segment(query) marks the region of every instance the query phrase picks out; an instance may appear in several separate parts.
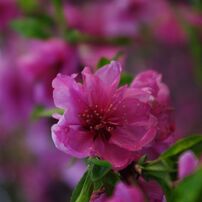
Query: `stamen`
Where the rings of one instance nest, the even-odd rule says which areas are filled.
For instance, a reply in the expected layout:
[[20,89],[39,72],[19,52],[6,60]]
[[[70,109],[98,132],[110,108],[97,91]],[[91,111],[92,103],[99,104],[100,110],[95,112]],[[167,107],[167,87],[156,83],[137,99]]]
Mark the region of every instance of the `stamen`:
[[[110,139],[111,135],[110,133],[115,129],[116,124],[113,123],[108,120],[107,116],[105,116],[104,111],[103,109],[99,109],[97,104],[93,107],[90,107],[84,111],[84,113],[79,114],[79,117],[82,118],[83,126],[84,129],[90,131],[88,132],[92,133],[93,137],[94,140],[98,138],[100,138],[104,141],[108,141]],[[108,111],[112,111],[118,109],[115,107],[113,107],[113,104],[110,104],[107,110]]]

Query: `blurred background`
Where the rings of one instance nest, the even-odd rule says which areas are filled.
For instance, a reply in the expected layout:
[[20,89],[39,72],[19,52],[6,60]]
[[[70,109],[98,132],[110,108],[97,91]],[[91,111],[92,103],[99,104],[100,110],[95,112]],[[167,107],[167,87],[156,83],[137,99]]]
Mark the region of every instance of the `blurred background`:
[[50,128],[55,121],[51,116],[55,109],[53,104],[51,83],[53,79],[59,72],[67,74],[78,73],[86,66],[90,66],[94,70],[108,60],[117,59],[123,64],[126,78],[134,77],[138,72],[148,69],[155,69],[163,75],[163,81],[169,86],[175,112],[176,130],[172,137],[176,140],[181,137],[202,132],[202,8],[202,1],[197,0],[67,0],[0,0],[0,202],[60,202],[69,201],[72,190],[84,172],[86,167],[84,162],[75,159],[57,150],[52,142]]

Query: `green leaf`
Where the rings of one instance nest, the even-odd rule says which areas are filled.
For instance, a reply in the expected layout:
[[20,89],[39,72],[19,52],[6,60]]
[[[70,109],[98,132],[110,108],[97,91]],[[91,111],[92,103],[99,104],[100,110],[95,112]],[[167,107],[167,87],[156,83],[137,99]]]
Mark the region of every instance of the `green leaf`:
[[74,190],[72,195],[71,198],[70,202],[89,202],[93,189],[93,184],[90,177],[90,168],[83,176],[78,184]]
[[103,179],[103,185],[105,189],[107,195],[110,196],[111,196],[117,183],[120,181],[120,176],[119,174],[112,171],[108,172],[106,176]]
[[120,85],[130,84],[131,83],[133,79],[132,75],[125,72],[123,72],[121,76]]
[[111,170],[111,166],[109,167],[105,167],[94,165],[92,169],[91,176],[92,181],[97,181],[101,179]]
[[50,24],[48,24],[44,21],[42,19],[38,19],[33,17],[34,18],[28,17],[30,18],[24,18],[16,20],[11,22],[11,27],[16,31],[22,35],[22,36],[30,38],[36,38],[45,39],[51,36],[51,31]]
[[116,38],[111,38],[111,43],[117,45],[121,46],[124,45],[122,46],[129,45],[132,41],[130,38],[126,37],[118,37]]
[[170,196],[171,191],[172,187],[172,182],[170,173],[175,172],[169,164],[166,163],[168,162],[161,160],[157,160],[159,161],[154,161],[148,162],[140,166],[140,167],[142,170],[142,174],[146,180],[150,180],[152,179],[157,181],[162,187],[166,195],[167,200]]
[[192,150],[196,155],[200,155],[202,152],[202,136],[198,135],[193,135],[195,136],[190,136],[178,141],[166,151],[162,154],[161,154],[159,158],[153,161],[149,161],[138,166],[142,169],[142,173],[146,180],[147,179],[153,179],[157,181],[162,187],[166,195],[167,200],[169,200],[172,192],[172,181],[177,179],[177,164],[180,154],[187,150]]
[[102,160],[97,159],[99,158],[91,158],[88,160],[88,164],[89,164],[91,168],[90,175],[92,182],[93,180],[94,186],[94,191],[96,191],[100,189],[100,188],[104,188],[107,194],[110,195],[113,193],[114,188],[116,184],[120,179],[120,175],[119,174],[112,171],[112,166],[109,162]]
[[42,106],[37,106],[32,113],[32,118],[33,120],[44,117],[52,117],[52,116],[54,113],[61,114],[61,116],[64,112],[64,110],[63,109],[55,108],[46,109]]
[[195,9],[198,9],[196,10],[201,11],[202,9],[202,1],[200,0],[191,0],[192,3]]
[[104,57],[102,57],[99,61],[97,65],[97,68],[100,68],[104,66],[105,65],[110,64],[110,60]]
[[70,201],[71,202],[75,202],[79,195],[82,189],[88,173],[88,171],[86,171],[83,176],[80,180],[79,182],[73,191]]
[[104,167],[111,167],[111,164],[109,162],[102,160],[101,160],[97,158],[90,158],[89,160],[88,158],[88,163],[91,165],[103,166]]
[[17,0],[17,2],[20,8],[24,11],[28,13],[29,13],[36,10],[37,9],[39,5],[38,6],[39,2],[35,0]]
[[194,135],[187,137],[176,142],[176,143],[163,153],[161,154],[160,158],[162,159],[173,158],[177,159],[181,153],[182,153],[187,150],[191,150],[197,154],[201,154],[202,152],[202,135]]
[[145,163],[147,159],[147,155],[143,155],[138,161],[138,165],[141,165]]
[[180,182],[173,192],[172,197],[171,195],[171,200],[167,202],[201,202],[202,200],[202,168],[201,168],[196,171],[196,172],[189,176],[185,178],[184,179],[184,180]]
[[52,0],[52,1],[54,5],[54,6],[58,7],[62,7],[62,0]]
[[100,180],[110,171],[112,167],[111,164],[106,161],[101,160],[94,158],[93,158],[88,161],[88,162],[92,167],[91,174],[91,178],[93,182]]
[[72,29],[70,30],[69,28],[66,32],[65,30],[64,37],[69,43],[70,43],[74,44],[80,42],[83,38],[84,37],[86,36],[84,35],[82,35],[78,30]]

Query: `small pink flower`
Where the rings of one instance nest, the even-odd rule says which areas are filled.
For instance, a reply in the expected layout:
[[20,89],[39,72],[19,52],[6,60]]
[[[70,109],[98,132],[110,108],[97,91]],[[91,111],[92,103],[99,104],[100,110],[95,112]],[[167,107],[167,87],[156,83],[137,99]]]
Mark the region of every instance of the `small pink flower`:
[[138,202],[143,202],[145,201],[144,196],[141,190],[137,187],[130,187],[122,183],[121,183],[117,184],[117,185],[115,189],[115,192],[112,198],[106,201],[109,202],[135,202],[133,201]]
[[118,88],[119,81],[122,68],[119,63],[114,61],[92,74],[89,68],[85,68],[82,73],[83,83],[76,82],[76,75],[68,76],[59,74],[53,81],[53,86],[54,90],[53,95],[56,107],[65,109],[64,115],[60,118],[58,123],[52,127],[52,138],[57,148],[67,153],[79,158],[83,158],[89,156],[97,156],[108,161],[117,169],[127,166],[135,157],[135,152],[140,150],[154,139],[156,134],[156,119],[150,112],[150,105],[147,103],[140,100],[140,98],[149,99],[147,93],[140,89],[130,88],[126,86]]
[[90,202],[127,202],[144,202],[145,200],[145,198],[141,190],[136,186],[131,187],[121,182],[119,182],[116,186],[113,196],[111,198],[107,198],[106,194],[102,193],[100,194],[94,193],[92,198],[91,198]]
[[24,79],[31,83],[34,88],[34,98],[37,103],[43,105],[50,106],[53,104],[52,97],[52,88],[51,84],[56,75],[60,72],[67,74],[70,74],[77,71],[78,65],[78,60],[77,53],[76,49],[68,44],[64,40],[53,38],[48,40],[30,40],[29,45],[25,51],[24,49],[24,54],[21,54],[17,59],[17,64],[21,74]]
[[178,163],[178,175],[179,179],[182,179],[187,176],[191,174],[197,167],[199,163],[199,161],[196,157],[192,151],[187,151],[183,153],[180,157]]
[[140,89],[144,91],[150,95],[148,100],[145,101],[149,103],[150,103],[151,108],[151,112],[158,120],[158,128],[156,140],[163,140],[167,138],[174,130],[175,126],[173,118],[173,110],[170,106],[170,96],[168,87],[160,80],[162,80],[162,76],[156,72],[151,70],[149,70],[139,74],[133,81],[131,86],[135,88],[136,89]]

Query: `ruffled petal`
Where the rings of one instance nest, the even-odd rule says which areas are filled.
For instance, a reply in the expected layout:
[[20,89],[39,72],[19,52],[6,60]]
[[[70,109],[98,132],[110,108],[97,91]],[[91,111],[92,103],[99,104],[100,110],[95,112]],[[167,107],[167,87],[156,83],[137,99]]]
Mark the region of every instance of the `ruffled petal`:
[[114,132],[111,137],[110,142],[122,148],[126,149],[130,151],[137,151],[142,149],[143,147],[148,145],[155,137],[157,132],[157,128],[152,126],[153,127],[147,127],[149,126],[145,124],[147,123],[135,123],[137,124],[130,125],[123,127],[117,128]]
[[58,74],[54,80],[53,79],[52,85],[54,89],[53,94],[54,101],[56,106],[60,108],[66,109],[67,108],[69,103],[70,97],[71,96],[69,90],[71,88],[76,88],[76,83],[74,79],[72,77],[60,74]]
[[92,147],[92,139],[91,135],[85,132],[81,131],[77,128],[72,128],[68,126],[63,118],[58,124],[53,125],[52,130],[52,138],[54,142],[56,147],[60,150],[66,153],[79,158],[83,158],[89,156],[90,151]]
[[99,77],[99,79],[100,79],[107,85],[112,85],[117,87],[119,83],[120,79],[120,75],[121,75],[122,68],[120,63],[115,61],[113,61],[109,64],[108,64],[101,68],[96,71],[95,75]]
[[62,74],[58,74],[56,78],[54,79],[52,84],[54,89],[53,92],[53,96],[55,104],[57,107],[65,109],[65,117],[69,124],[78,124],[79,122],[78,117],[78,113],[84,110],[87,106],[86,101],[85,93],[84,93],[81,85],[74,80],[73,75],[72,77],[63,75]]
[[94,144],[94,151],[93,155],[97,155],[103,159],[110,162],[112,165],[114,169],[118,170],[122,169],[128,165],[133,159],[132,153],[129,151],[124,149],[117,146],[116,145],[101,141],[102,140],[97,139]]
[[157,73],[158,72],[152,70],[148,70],[148,71],[143,72],[137,75],[133,81],[131,85],[131,87],[133,87],[139,89],[143,89],[145,91],[151,92],[153,96],[157,97],[158,92],[159,90],[159,86],[158,84],[161,79],[161,75]]
[[112,98],[115,88],[111,85],[106,85],[99,77],[94,75],[90,70],[91,69],[87,67],[82,71],[83,81],[83,85],[84,89],[88,96],[88,102],[90,106],[96,106],[96,104],[99,108],[104,110],[109,104]]

